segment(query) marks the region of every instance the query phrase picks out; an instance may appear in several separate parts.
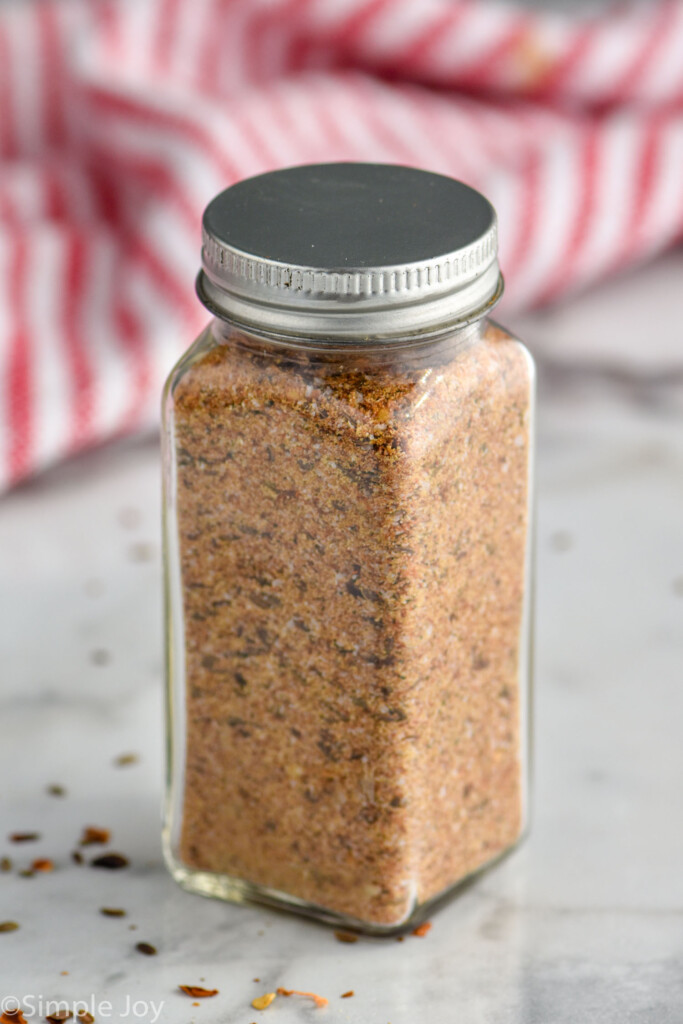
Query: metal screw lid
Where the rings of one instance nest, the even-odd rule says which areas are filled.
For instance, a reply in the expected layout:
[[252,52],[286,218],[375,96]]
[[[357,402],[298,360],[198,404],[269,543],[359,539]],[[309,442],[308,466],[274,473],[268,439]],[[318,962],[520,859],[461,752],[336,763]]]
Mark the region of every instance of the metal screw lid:
[[400,337],[465,325],[487,313],[503,293],[497,257],[497,226],[494,208],[479,192],[447,176],[402,166],[359,163],[337,163],[294,167],[243,180],[216,196],[204,211],[202,266],[197,282],[198,295],[206,307],[219,317],[268,334],[348,341]]

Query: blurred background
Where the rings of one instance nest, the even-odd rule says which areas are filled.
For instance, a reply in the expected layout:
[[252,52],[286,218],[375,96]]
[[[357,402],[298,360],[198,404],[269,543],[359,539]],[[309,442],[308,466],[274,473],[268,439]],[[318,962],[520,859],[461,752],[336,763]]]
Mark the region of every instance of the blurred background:
[[[94,1016],[126,1019],[126,1000],[164,1004],[164,1022],[212,1019],[249,1024],[251,998],[282,983],[330,996],[327,1020],[378,1024],[454,1020],[477,1024],[678,1022],[683,1004],[683,747],[683,158],[683,0],[625,3],[467,0],[0,0],[0,593],[3,676],[0,694],[0,853],[10,864],[0,875],[0,916],[21,926],[0,936],[0,994],[35,999],[109,999],[114,1009]],[[347,159],[413,164],[460,178],[484,192],[498,209],[506,295],[497,317],[526,340],[539,365],[535,813],[531,838],[517,853],[437,917],[427,940],[341,946],[323,929],[266,912],[213,904],[178,891],[161,865],[158,821],[163,779],[163,690],[158,413],[162,381],[207,319],[194,296],[202,208],[214,194],[240,178],[290,164]],[[87,824],[112,830],[111,847],[131,860],[124,872],[100,872],[70,859]],[[202,977],[222,994],[197,1010],[174,989]],[[272,1008],[281,1022],[309,1019],[311,1010],[286,1003]],[[126,920],[105,920],[102,905],[125,907]],[[157,947],[156,960],[139,956],[140,938]],[[18,831],[41,838],[17,846],[8,837]],[[49,859],[54,870],[34,871],[35,859]]]

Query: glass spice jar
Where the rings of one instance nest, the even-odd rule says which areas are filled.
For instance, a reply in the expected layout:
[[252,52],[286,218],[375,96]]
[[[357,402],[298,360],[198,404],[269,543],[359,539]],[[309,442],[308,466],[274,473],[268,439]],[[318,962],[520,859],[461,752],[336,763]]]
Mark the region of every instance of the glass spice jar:
[[424,917],[431,905],[515,846],[527,822],[533,416],[533,365],[525,347],[487,317],[502,293],[494,209],[480,193],[448,177],[400,166],[344,163],[289,168],[240,182],[217,196],[206,209],[199,296],[214,318],[170,375],[164,394],[164,480],[169,762],[164,845],[170,872],[185,889],[230,900],[268,903],[376,934],[396,932]]

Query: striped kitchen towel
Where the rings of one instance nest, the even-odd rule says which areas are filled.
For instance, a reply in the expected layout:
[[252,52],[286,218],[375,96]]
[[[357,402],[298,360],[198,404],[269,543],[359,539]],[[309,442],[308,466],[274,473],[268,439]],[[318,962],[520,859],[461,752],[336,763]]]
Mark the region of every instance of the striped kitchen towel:
[[0,0],[0,487],[5,488],[68,454],[156,421],[163,377],[206,319],[193,294],[202,208],[212,195],[241,177],[296,163],[346,159],[413,164],[461,178],[489,195],[498,209],[508,311],[545,303],[662,250],[683,237],[683,0],[663,0],[578,15],[541,12],[491,0]]

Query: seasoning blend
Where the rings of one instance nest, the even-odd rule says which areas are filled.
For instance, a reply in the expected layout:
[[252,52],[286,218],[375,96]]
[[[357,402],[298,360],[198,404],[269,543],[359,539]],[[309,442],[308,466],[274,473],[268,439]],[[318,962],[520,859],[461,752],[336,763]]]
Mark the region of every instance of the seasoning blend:
[[448,177],[399,166],[346,163],[296,167],[243,181],[217,196],[205,211],[203,261],[197,292],[215,318],[170,375],[164,398],[166,593],[169,684],[169,783],[164,836],[167,862],[178,883],[193,891],[232,900],[270,903],[372,933],[396,932],[426,913],[425,907],[510,850],[526,825],[530,623],[530,539],[533,367],[521,343],[487,319],[501,292],[494,209],[480,193]]

